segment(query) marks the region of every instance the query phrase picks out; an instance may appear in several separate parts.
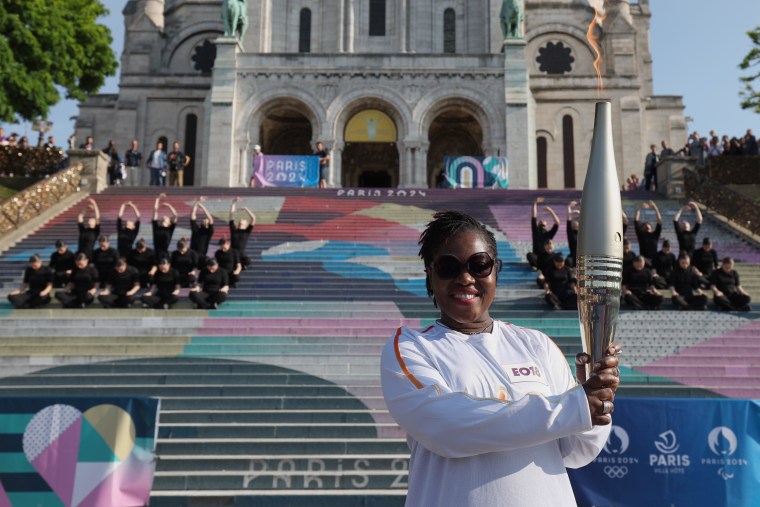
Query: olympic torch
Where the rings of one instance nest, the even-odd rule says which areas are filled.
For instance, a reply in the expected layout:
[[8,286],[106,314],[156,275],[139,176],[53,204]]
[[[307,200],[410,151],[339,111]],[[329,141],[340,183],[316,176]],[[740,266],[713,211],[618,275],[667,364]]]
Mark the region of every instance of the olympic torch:
[[596,105],[594,131],[590,159],[582,195],[577,252],[578,305],[583,351],[591,356],[592,363],[602,358],[606,350],[614,339],[620,306],[623,254],[622,211],[619,185],[614,157],[611,122],[611,103],[599,101]]

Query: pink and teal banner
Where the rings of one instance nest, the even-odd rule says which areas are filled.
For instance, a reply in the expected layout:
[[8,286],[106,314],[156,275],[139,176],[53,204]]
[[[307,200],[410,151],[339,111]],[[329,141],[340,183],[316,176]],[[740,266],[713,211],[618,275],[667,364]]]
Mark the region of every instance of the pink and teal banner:
[[319,157],[315,156],[260,155],[253,158],[253,176],[256,186],[271,187],[314,187],[318,185],[320,175],[319,162]]
[[447,187],[456,188],[498,188],[505,189],[509,187],[508,161],[507,157],[502,157],[446,156],[444,160],[444,179]]
[[44,506],[49,507],[120,507],[148,505],[155,466],[155,450],[159,400],[146,398],[4,397],[0,399],[0,507]]

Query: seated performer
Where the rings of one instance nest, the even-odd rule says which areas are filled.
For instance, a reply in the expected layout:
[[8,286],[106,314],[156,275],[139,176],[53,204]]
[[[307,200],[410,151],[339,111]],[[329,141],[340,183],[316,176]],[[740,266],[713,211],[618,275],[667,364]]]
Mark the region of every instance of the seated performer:
[[34,309],[49,304],[51,300],[50,293],[53,287],[54,277],[53,271],[48,267],[44,266],[39,255],[35,254],[29,258],[28,265],[24,272],[23,280],[20,288],[12,292],[8,296],[9,301],[16,309]]

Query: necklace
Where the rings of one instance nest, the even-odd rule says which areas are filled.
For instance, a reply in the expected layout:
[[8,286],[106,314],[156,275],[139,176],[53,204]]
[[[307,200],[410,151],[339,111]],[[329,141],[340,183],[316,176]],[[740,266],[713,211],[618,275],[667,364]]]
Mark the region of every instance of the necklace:
[[443,322],[439,319],[438,318],[437,322],[449,329],[456,332],[467,335],[475,335],[480,334],[484,332],[490,327],[493,325],[494,321],[493,318],[485,327],[478,331],[470,332],[460,331],[452,328],[442,323]]

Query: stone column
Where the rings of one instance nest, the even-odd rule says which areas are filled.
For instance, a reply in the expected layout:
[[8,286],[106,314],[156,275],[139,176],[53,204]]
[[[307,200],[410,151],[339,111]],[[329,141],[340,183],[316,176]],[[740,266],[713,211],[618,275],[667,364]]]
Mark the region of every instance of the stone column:
[[354,53],[354,34],[355,10],[353,1],[349,0],[347,3],[346,22],[346,27],[345,31],[346,39],[345,48],[347,53]]
[[206,151],[205,171],[201,176],[201,185],[226,187],[235,186],[237,182],[235,176],[237,171],[233,169],[237,155],[234,144],[234,127],[236,123],[236,97],[237,55],[243,48],[235,38],[218,38],[215,42],[218,50],[212,77],[212,87],[206,105],[207,131],[208,147]]
[[522,39],[508,39],[504,41],[505,71],[505,100],[506,136],[507,156],[509,160],[509,179],[511,188],[536,188],[537,184],[535,129],[535,100],[530,90],[529,83],[529,77],[526,60],[526,41]]
[[330,164],[330,178],[328,182],[329,186],[337,188],[342,187],[342,153],[345,147],[343,142],[337,141],[330,152],[331,157]]
[[402,0],[399,2],[399,6],[397,10],[397,15],[399,15],[401,22],[396,25],[400,27],[399,34],[399,52],[404,53],[408,52],[407,32],[408,22],[408,11],[407,4],[408,0]]
[[425,142],[420,142],[416,144],[413,154],[414,164],[414,186],[418,188],[428,188],[427,162],[427,156],[429,147],[429,143]]
[[339,8],[338,17],[338,33],[337,48],[337,52],[342,53],[345,51],[345,35],[346,29],[345,24],[346,4],[346,0],[340,0],[338,10]]

